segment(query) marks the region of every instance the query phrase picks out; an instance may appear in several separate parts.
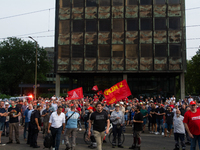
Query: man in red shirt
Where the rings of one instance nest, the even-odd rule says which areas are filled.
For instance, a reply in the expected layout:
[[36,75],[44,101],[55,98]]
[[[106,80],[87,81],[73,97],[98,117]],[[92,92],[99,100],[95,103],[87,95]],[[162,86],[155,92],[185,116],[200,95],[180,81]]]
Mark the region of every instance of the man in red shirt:
[[190,150],[195,150],[196,148],[196,141],[198,141],[199,149],[200,147],[200,110],[198,109],[197,108],[196,102],[195,101],[191,101],[190,104],[190,110],[189,110],[185,113],[183,122],[185,126],[186,131],[187,131],[189,136],[191,139],[191,145]]

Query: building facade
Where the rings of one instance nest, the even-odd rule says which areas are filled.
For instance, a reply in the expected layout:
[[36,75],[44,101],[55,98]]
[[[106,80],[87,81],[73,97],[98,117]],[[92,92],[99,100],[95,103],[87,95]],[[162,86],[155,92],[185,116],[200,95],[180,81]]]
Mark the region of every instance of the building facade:
[[145,96],[162,95],[166,97],[178,93],[176,86],[177,79],[179,80],[181,97],[183,99],[185,92],[184,74],[186,71],[186,43],[185,20],[185,0],[56,0],[56,21],[55,44],[55,57],[56,89],[57,96],[60,92],[60,75],[69,78],[69,87],[73,88],[73,85],[82,86],[85,93],[90,93],[93,85],[98,85],[100,89],[104,90],[115,84],[123,79],[127,80],[133,96],[143,95]]

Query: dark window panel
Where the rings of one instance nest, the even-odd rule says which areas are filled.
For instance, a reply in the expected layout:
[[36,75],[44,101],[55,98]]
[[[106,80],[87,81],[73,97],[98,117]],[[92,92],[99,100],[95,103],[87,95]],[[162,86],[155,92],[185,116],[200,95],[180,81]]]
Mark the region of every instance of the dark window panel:
[[84,5],[84,0],[73,0],[73,3],[74,7],[83,7]]
[[171,44],[170,47],[170,57],[181,57],[181,45],[179,44]]
[[60,21],[60,30],[59,28],[60,32],[58,33],[63,34],[68,34],[70,31],[70,20],[64,20]]
[[165,4],[165,0],[154,0],[154,4],[160,5],[164,5]]
[[98,0],[86,0],[86,6],[89,7],[93,7],[97,6],[97,2],[96,1]]
[[136,44],[132,45],[126,45],[126,57],[129,58],[133,57],[134,58],[138,58],[138,45]]
[[77,58],[78,56],[78,58],[83,57],[84,52],[83,54],[84,50],[84,49],[82,45],[73,45],[72,48],[72,56],[73,58]]
[[140,0],[140,4],[143,5],[151,5],[152,4],[152,0]]
[[111,29],[111,24],[109,19],[102,19],[100,20],[99,21],[99,31],[110,31]]
[[58,58],[66,58],[70,56],[70,46],[68,45],[64,45],[66,46],[59,46],[59,49]]
[[168,3],[171,4],[180,4],[180,0],[168,0]]
[[97,57],[97,46],[91,45],[86,45],[86,57]]
[[166,52],[167,48],[167,45],[160,44],[156,44],[155,47],[155,57],[167,57],[167,50]]
[[131,19],[127,20],[127,31],[138,31],[138,20],[136,19]]
[[84,21],[82,20],[73,20],[73,32],[83,32],[84,30]]
[[96,32],[97,30],[97,21],[95,20],[86,20],[86,32]]
[[173,17],[169,18],[169,29],[175,30],[179,30],[180,28],[180,18],[178,17]]
[[141,57],[152,57],[152,44],[141,44]]
[[99,45],[99,57],[111,57],[111,54],[110,45]]
[[166,18],[155,18],[155,30],[166,30]]
[[127,6],[132,5],[137,5],[137,3],[138,5],[137,0],[127,0]]
[[62,0],[62,7],[70,7],[70,0]]
[[99,0],[99,5],[102,6],[110,6],[110,0]]
[[122,19],[113,19],[113,31],[116,32],[123,32],[124,30],[124,20]]
[[124,57],[124,45],[112,45],[113,58],[114,57]]
[[152,30],[152,19],[150,18],[141,18],[141,30]]
[[113,6],[123,6],[123,0],[113,0]]

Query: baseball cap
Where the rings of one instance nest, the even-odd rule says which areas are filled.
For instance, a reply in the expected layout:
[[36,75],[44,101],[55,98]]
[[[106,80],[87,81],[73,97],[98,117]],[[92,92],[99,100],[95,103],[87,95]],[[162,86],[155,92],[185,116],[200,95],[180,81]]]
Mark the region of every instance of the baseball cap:
[[7,102],[5,102],[5,105],[9,105],[9,103]]
[[117,104],[116,103],[115,107],[119,107],[121,105]]
[[91,109],[92,109],[94,108],[90,106],[89,108],[88,106],[88,110]]
[[125,103],[121,102],[119,103],[123,105]]
[[191,105],[196,105],[196,102],[195,101],[191,101],[190,104]]

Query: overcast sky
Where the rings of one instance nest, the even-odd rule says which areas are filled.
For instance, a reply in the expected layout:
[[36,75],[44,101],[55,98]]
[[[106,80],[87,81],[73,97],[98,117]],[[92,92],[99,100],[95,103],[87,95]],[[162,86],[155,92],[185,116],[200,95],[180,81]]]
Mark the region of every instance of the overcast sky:
[[[5,38],[15,36],[20,37],[24,37],[23,40],[28,40],[27,36],[31,36],[37,40],[40,46],[47,47],[53,47],[54,45],[55,10],[55,0],[0,0],[1,5],[0,6],[1,13],[0,14],[0,42]],[[200,43],[200,21],[199,17],[200,11],[200,5],[199,0],[186,0],[186,9],[197,8],[197,9],[186,10],[186,26],[199,25],[195,27],[186,27],[187,35],[186,33],[187,45],[187,59],[191,59],[191,57],[195,55],[198,47],[199,47]],[[31,12],[40,11],[36,13],[31,13]],[[192,38],[199,38],[199,39],[191,39]],[[27,14],[25,15],[18,15],[20,14]],[[45,10],[41,12],[40,10]]]

